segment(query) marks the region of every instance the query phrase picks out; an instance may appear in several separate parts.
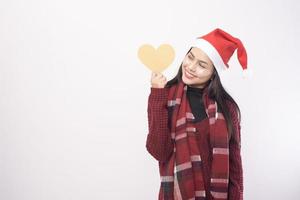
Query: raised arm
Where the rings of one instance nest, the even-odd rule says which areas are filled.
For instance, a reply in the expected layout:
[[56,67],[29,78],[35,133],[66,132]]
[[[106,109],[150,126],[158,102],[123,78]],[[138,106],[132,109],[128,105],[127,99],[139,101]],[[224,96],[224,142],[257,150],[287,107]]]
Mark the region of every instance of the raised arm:
[[173,143],[171,138],[171,134],[168,125],[168,111],[167,107],[168,95],[168,88],[155,88],[151,87],[151,92],[148,99],[148,109],[147,107],[148,115],[148,132],[146,144],[147,151],[157,160],[162,162],[167,161],[173,150]]

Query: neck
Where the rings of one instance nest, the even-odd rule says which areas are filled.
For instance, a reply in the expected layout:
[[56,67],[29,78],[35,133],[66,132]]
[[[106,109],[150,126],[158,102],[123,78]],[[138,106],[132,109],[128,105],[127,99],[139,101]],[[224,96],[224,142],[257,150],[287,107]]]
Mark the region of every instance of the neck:
[[188,85],[190,86],[188,87],[195,88],[203,89],[205,87],[203,85],[199,86],[192,85]]
[[204,87],[208,84],[206,83],[202,84],[198,84],[188,85],[189,87],[198,88],[203,88],[201,89],[206,88]]
[[202,88],[202,91],[205,87],[205,85],[188,85],[188,87],[197,89],[201,90]]

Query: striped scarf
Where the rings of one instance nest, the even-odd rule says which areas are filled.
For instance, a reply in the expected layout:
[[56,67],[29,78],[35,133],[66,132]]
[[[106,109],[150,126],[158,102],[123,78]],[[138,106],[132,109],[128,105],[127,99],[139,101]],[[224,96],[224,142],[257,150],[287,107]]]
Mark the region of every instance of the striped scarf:
[[[179,83],[172,86],[169,93],[168,100],[168,109],[172,109],[171,124],[171,132],[172,140],[174,143],[174,150],[167,162],[159,162],[159,168],[161,180],[159,195],[159,200],[205,200],[208,196],[205,191],[201,159],[200,152],[195,135],[196,131],[196,128],[193,122],[194,117],[191,111],[186,94],[187,90],[187,86],[181,80]],[[212,160],[210,186],[210,191],[213,200],[227,199],[228,184],[229,178],[229,144],[228,133],[225,120],[223,114],[217,111],[217,103],[208,97],[207,88],[204,89],[203,96],[203,101],[209,121],[210,146],[212,149]]]

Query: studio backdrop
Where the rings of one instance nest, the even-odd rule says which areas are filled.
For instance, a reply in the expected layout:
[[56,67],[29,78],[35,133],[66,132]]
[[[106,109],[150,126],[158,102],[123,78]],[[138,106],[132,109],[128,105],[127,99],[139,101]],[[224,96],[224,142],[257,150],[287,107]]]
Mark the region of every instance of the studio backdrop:
[[131,0],[127,1],[59,0],[48,1],[42,0],[1,0],[0,5],[0,200],[115,200],[119,199],[134,200],[157,200],[160,181],[158,163],[146,150],[146,138],[148,133],[147,104],[150,88],[151,71],[141,63],[137,55],[138,48],[144,44],[150,44],[156,47],[165,43],[171,45],[175,52],[175,58],[169,67],[162,72],[169,80],[175,76],[187,50],[186,42],[219,27],[239,37],[243,42],[248,54],[248,65],[251,75],[244,79],[235,53],[229,63],[230,67],[229,72],[221,75],[224,87],[234,98],[240,106],[242,116],[241,127],[241,144],[244,175],[244,200],[291,200],[300,199],[300,161],[299,157],[300,147],[299,124],[300,117],[299,68],[300,2],[295,0],[241,1],[234,0],[184,1],[157,0],[147,1]]

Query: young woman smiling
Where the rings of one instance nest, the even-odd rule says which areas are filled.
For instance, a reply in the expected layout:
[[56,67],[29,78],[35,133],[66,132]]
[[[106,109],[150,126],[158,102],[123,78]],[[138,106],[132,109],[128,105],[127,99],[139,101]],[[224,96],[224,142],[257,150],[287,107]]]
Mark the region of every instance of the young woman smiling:
[[230,95],[226,92],[221,83],[219,72],[228,67],[227,62],[237,48],[239,61],[243,68],[247,69],[247,54],[242,42],[221,29],[217,28],[204,36],[197,38],[185,56],[176,76],[168,82],[162,73],[152,73],[151,80],[151,92],[148,99],[148,122],[149,132],[147,136],[146,147],[148,151],[159,163],[159,170],[161,181],[158,200],[173,200],[177,199],[184,200],[192,199],[199,200],[207,200],[222,199],[243,200],[243,174],[241,154],[241,140],[240,127],[241,115],[238,105]]

